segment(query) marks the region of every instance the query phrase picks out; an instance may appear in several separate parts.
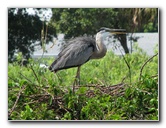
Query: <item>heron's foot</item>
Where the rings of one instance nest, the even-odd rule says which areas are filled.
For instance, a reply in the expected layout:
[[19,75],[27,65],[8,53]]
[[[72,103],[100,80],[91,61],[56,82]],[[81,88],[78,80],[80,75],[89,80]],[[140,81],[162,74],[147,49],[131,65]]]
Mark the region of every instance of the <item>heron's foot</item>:
[[80,85],[80,79],[76,77],[74,81],[73,85]]
[[75,91],[75,86],[80,85],[80,78],[76,77],[73,84],[73,94]]

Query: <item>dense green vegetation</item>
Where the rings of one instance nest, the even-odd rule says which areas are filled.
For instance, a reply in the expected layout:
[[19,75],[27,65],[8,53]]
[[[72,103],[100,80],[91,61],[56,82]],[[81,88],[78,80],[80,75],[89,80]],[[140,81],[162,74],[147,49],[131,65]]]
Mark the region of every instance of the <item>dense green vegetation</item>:
[[40,62],[50,65],[53,59],[47,59],[41,58],[37,60],[29,60],[30,63],[25,66],[21,65],[22,58],[21,54],[17,57],[17,61],[13,63],[8,63],[8,101],[9,119],[14,120],[159,120],[159,110],[158,103],[159,99],[158,88],[158,55],[151,57],[147,56],[141,49],[137,48],[137,51],[131,54],[125,55],[125,59],[123,56],[116,56],[110,51],[103,59],[97,60],[92,60],[82,66],[81,71],[81,86],[75,86],[75,93],[72,92],[73,88],[72,86],[76,72],[76,68],[59,71],[57,74],[51,73],[48,69],[39,67]]

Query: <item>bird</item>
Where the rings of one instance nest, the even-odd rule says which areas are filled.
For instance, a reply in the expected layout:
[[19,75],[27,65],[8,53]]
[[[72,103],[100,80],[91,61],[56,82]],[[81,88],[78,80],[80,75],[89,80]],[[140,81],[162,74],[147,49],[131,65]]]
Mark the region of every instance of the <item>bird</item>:
[[124,29],[112,29],[104,27],[101,27],[98,31],[96,35],[96,39],[86,36],[88,37],[77,37],[69,41],[64,47],[58,55],[57,59],[50,65],[49,69],[50,71],[55,73],[60,70],[76,67],[78,67],[73,85],[76,84],[80,85],[80,70],[81,66],[87,62],[92,59],[98,59],[102,58],[106,55],[107,49],[105,44],[104,43],[104,39],[112,34],[125,34],[126,30]]

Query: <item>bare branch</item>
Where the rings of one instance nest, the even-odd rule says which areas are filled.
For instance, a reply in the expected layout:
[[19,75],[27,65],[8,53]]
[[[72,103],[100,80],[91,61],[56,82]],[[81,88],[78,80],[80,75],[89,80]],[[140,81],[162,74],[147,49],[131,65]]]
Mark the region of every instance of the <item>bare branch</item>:
[[19,74],[31,83],[33,84],[34,83],[30,80],[20,72],[19,73]]
[[14,110],[17,104],[23,90],[25,89],[27,85],[23,85],[18,94],[17,93],[17,98],[11,110],[8,114],[8,117],[10,117],[10,116]]
[[33,68],[33,67],[30,63],[30,67],[34,74],[40,86],[40,82],[38,77],[34,69]]
[[130,86],[131,84],[131,70],[130,66],[122,52],[118,46],[119,51],[120,51],[123,58],[129,70],[130,80]]
[[142,72],[146,64],[151,61],[154,57],[158,55],[158,53],[157,53],[151,57],[143,64],[141,68],[140,73],[139,82],[141,80]]

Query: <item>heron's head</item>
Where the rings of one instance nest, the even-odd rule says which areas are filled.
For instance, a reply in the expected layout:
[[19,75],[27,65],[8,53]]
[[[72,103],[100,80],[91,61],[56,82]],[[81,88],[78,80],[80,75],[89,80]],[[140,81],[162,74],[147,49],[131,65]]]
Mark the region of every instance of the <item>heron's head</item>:
[[101,38],[101,37],[105,38],[112,35],[117,34],[126,34],[126,30],[124,29],[112,29],[104,27],[101,27],[98,31],[97,35],[96,36],[96,37]]

